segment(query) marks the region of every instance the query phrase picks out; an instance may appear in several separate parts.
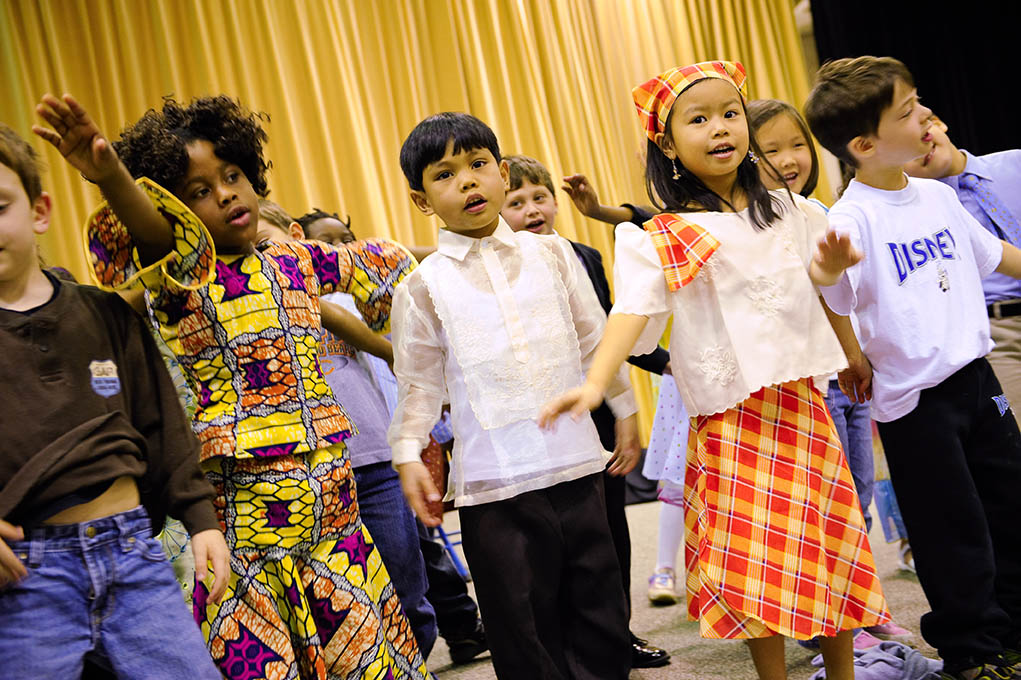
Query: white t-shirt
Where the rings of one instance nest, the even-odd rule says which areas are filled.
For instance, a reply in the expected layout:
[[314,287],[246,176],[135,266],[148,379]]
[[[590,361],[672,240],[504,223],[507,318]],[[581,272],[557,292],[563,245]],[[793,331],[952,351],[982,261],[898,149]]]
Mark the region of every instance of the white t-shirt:
[[839,314],[855,313],[859,320],[861,345],[874,370],[872,417],[883,423],[902,417],[917,407],[920,390],[937,385],[971,361],[987,354],[992,348],[981,280],[998,266],[1003,255],[1000,240],[982,228],[963,207],[952,189],[935,180],[909,178],[907,187],[898,191],[880,190],[854,180],[828,214],[831,230],[848,234],[865,256],[862,262],[846,271],[836,285],[822,289],[828,305]]
[[660,259],[649,233],[628,222],[617,226],[614,269],[616,301],[612,312],[645,316],[650,319],[631,354],[643,354],[654,349],[671,314],[674,318],[670,341],[671,369],[684,405],[689,415],[709,415],[729,410],[763,387],[808,377],[826,376],[848,364],[818,298],[819,294],[808,275],[808,268],[828,224],[823,210],[797,195],[792,206],[787,192],[773,192],[783,202],[780,218],[770,228],[756,229],[745,210],[737,213],[709,212],[687,213],[683,217],[707,231],[721,244],[691,282],[673,293],[667,286]]

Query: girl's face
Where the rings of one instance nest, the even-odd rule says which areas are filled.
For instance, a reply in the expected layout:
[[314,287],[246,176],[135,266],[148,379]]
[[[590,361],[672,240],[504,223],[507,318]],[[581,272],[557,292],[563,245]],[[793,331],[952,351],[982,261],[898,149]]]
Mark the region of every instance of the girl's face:
[[253,251],[258,227],[258,198],[248,179],[238,166],[220,158],[215,154],[213,144],[206,140],[196,140],[186,146],[189,156],[189,166],[185,176],[175,193],[202,221],[210,233],[218,253],[229,254],[249,253]]
[[724,197],[728,197],[736,179],[738,168],[747,155],[749,147],[748,125],[740,95],[733,85],[723,79],[709,78],[696,83],[683,92],[676,100],[672,109],[668,133],[659,143],[668,157],[675,155],[678,161],[712,190]]
[[764,164],[759,165],[760,178],[768,189],[779,189],[785,186],[793,193],[800,194],[812,172],[812,157],[810,143],[792,116],[787,113],[780,113],[760,126],[756,134],[756,140],[764,156],[780,172],[783,182],[778,181]]

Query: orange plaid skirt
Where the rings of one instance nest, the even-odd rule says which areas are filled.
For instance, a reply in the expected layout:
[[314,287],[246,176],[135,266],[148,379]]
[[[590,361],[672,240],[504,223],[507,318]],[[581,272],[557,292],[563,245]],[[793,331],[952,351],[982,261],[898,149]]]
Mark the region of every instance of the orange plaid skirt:
[[763,388],[737,406],[721,414],[694,417],[688,443],[684,509],[686,529],[685,547],[688,617],[700,620],[701,636],[709,638],[754,638],[780,634],[799,639],[834,635],[841,631],[885,622],[890,619],[875,568],[857,495],[831,418],[823,400],[808,379]]

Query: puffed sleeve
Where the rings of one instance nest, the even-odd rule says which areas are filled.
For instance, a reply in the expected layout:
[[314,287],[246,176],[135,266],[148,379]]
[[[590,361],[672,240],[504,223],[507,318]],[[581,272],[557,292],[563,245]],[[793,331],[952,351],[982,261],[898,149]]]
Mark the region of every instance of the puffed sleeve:
[[610,314],[628,314],[648,317],[649,321],[632,350],[633,355],[647,354],[657,347],[671,313],[668,296],[669,292],[659,256],[649,234],[633,223],[621,223],[616,229],[614,276],[615,302]]
[[117,218],[109,204],[105,202],[96,209],[87,221],[84,234],[84,247],[91,266],[92,278],[98,287],[109,291],[127,288],[138,280],[151,290],[166,288],[181,290],[194,290],[204,286],[214,279],[216,256],[213,241],[201,220],[171,193],[146,177],[136,181],[173,230],[174,247],[164,258],[143,268],[136,247],[126,226]]
[[387,333],[394,291],[398,283],[416,267],[415,258],[400,244],[384,239],[371,238],[357,241],[336,247],[316,241],[302,241],[296,242],[308,251],[312,258],[313,268],[320,284],[320,294],[343,292],[351,294],[366,324],[375,331]]

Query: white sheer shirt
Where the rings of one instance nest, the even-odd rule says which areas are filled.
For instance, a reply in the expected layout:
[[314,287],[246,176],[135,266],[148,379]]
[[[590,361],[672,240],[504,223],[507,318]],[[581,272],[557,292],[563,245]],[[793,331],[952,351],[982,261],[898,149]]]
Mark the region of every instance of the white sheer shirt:
[[[448,495],[459,506],[492,502],[602,471],[607,460],[591,418],[560,418],[554,431],[542,431],[535,420],[542,405],[567,389],[580,385],[604,330],[605,317],[591,283],[566,238],[513,232],[503,219],[491,236],[479,239],[441,229],[437,252],[427,258],[395,290],[391,320],[399,393],[397,409],[388,434],[395,465],[418,460],[444,403],[449,402],[455,440]],[[622,366],[607,393],[608,404],[619,419],[637,411],[626,367]]]
[[819,240],[827,231],[827,218],[821,208],[796,195],[793,206],[786,192],[772,192],[782,200],[781,217],[769,228],[757,229],[745,210],[737,213],[709,212],[685,213],[683,217],[708,231],[721,244],[691,283],[673,292],[669,291],[658,254],[649,234],[631,222],[617,226],[614,270],[616,301],[611,313],[642,315],[650,319],[631,354],[644,354],[654,349],[671,314],[674,318],[670,343],[671,368],[685,407],[690,415],[712,415],[733,408],[761,388],[811,376],[823,385],[827,376],[847,366],[846,359],[819,300],[819,294],[807,273]]

